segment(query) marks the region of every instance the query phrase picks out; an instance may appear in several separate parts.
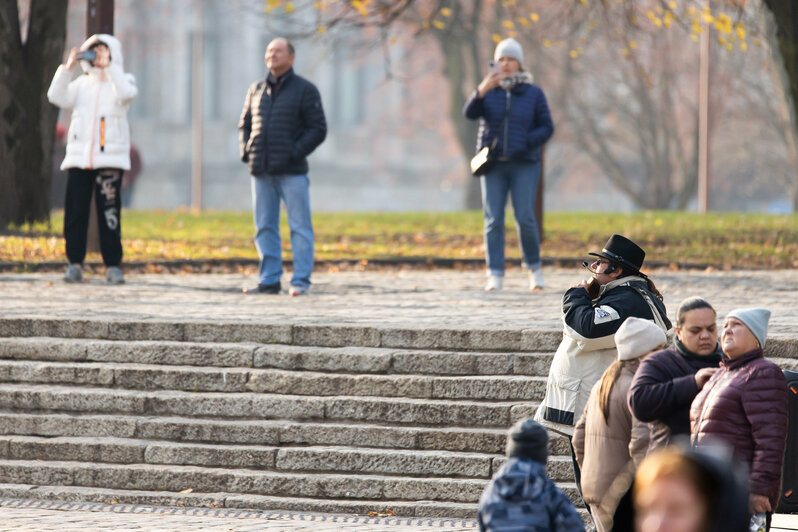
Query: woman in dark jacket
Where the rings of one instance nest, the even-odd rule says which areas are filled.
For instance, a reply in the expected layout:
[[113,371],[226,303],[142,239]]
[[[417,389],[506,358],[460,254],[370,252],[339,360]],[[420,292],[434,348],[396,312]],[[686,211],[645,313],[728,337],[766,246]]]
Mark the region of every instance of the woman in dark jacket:
[[666,445],[674,438],[680,436],[690,436],[690,407],[694,398],[709,379],[718,370],[722,354],[718,339],[715,309],[705,300],[696,296],[681,301],[677,313],[673,346],[652,354],[642,361],[630,387],[628,398],[630,409],[636,418],[649,423],[651,434],[650,450]]
[[766,513],[768,517],[776,508],[779,496],[783,461],[787,431],[787,415],[788,401],[786,380],[780,367],[762,357],[770,311],[761,308],[735,310],[729,313],[724,324],[721,340],[723,351],[730,358],[722,360],[720,371],[714,374],[691,404],[691,439],[696,448],[712,445],[713,441],[721,440],[732,446],[736,458],[749,467],[750,494],[749,509],[752,514]]
[[464,115],[469,119],[481,119],[476,151],[486,146],[493,146],[498,159],[488,173],[480,178],[483,204],[488,281],[485,290],[501,290],[505,267],[505,209],[508,192],[511,196],[524,264],[530,273],[530,290],[541,290],[544,285],[540,257],[540,242],[534,212],[535,201],[540,174],[541,148],[554,132],[549,108],[542,90],[532,83],[532,76],[523,69],[523,50],[518,42],[510,38],[500,42],[495,49],[494,58],[496,65],[480,84],[464,107]]

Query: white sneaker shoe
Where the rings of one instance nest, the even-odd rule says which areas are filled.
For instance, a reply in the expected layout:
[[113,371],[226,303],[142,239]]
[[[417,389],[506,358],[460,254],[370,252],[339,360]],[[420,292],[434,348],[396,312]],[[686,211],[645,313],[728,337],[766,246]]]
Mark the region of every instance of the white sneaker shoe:
[[490,275],[484,289],[486,291],[501,291],[502,289],[503,278],[499,276]]
[[106,279],[108,283],[113,284],[123,284],[125,281],[124,276],[120,268],[115,266],[107,268],[106,275]]
[[308,294],[309,287],[307,286],[302,286],[292,285],[289,292],[291,296],[303,296]]
[[542,291],[544,287],[544,281],[543,277],[542,268],[535,270],[529,270],[530,290],[537,292]]
[[79,283],[83,281],[82,271],[80,265],[76,264],[69,264],[66,270],[64,280],[69,283]]

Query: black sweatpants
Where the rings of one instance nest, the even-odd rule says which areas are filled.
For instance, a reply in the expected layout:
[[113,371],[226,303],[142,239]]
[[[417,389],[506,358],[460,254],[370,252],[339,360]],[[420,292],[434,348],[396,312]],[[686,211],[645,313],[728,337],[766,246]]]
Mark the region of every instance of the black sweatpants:
[[95,203],[98,221],[101,252],[105,266],[119,266],[122,259],[121,230],[121,184],[123,171],[118,169],[99,169],[89,170],[70,168],[68,172],[64,219],[64,233],[66,245],[66,252],[69,263],[82,264],[85,258],[92,191],[95,190]]

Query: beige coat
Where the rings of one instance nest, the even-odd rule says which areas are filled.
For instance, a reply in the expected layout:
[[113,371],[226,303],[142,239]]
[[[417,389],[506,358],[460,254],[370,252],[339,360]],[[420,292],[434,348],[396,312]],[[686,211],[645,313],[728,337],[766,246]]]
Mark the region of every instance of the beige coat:
[[634,418],[628,407],[626,397],[640,359],[623,362],[625,363],[610,395],[610,407],[609,426],[605,421],[598,404],[598,392],[600,380],[592,388],[585,411],[576,424],[572,442],[575,454],[581,470],[581,483],[584,501],[592,506],[599,505],[615,478],[633,462],[635,466],[645,457],[649,441],[649,430],[648,425]]

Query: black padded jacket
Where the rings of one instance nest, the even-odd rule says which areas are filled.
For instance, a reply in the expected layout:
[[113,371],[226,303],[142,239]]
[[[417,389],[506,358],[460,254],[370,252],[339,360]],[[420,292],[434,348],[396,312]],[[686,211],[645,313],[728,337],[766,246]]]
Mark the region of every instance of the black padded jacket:
[[326,138],[327,127],[319,92],[311,82],[297,75],[290,69],[275,84],[267,78],[250,85],[238,126],[241,160],[248,163],[250,174],[259,175],[306,174],[308,170],[307,156]]

